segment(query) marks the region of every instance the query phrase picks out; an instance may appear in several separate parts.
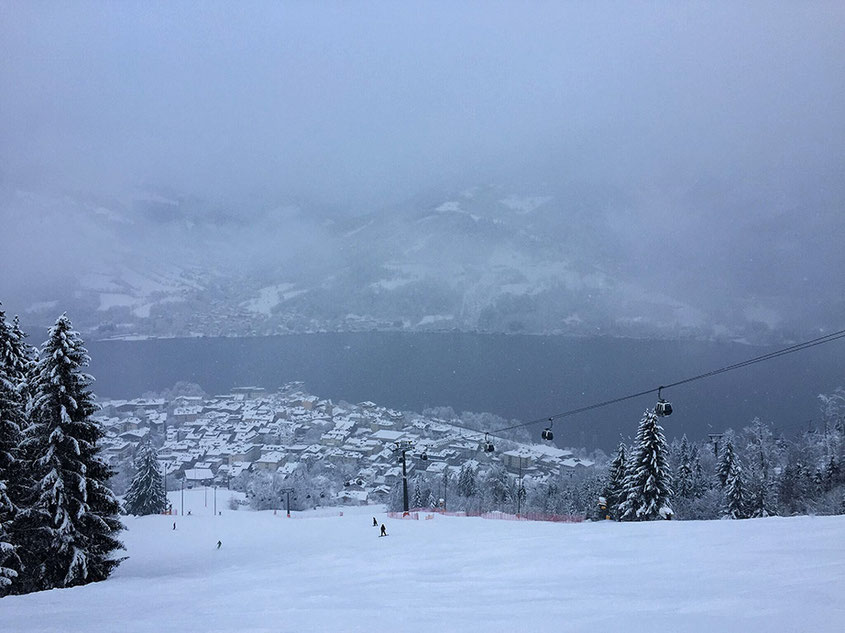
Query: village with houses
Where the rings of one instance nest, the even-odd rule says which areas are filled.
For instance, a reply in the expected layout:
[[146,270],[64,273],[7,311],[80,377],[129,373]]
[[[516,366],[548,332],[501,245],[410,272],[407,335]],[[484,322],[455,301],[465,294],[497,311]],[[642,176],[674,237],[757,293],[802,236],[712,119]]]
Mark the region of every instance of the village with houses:
[[139,447],[148,442],[157,449],[159,464],[169,490],[207,486],[243,491],[252,478],[263,476],[283,480],[308,479],[318,471],[326,489],[316,490],[310,505],[359,505],[385,502],[403,474],[398,445],[406,446],[406,473],[409,478],[422,476],[430,480],[456,475],[465,464],[482,474],[494,468],[504,469],[510,478],[541,484],[567,473],[585,472],[594,462],[549,443],[525,444],[490,436],[460,425],[460,420],[447,420],[386,408],[371,402],[337,404],[307,393],[302,383],[288,383],[274,393],[262,387],[239,387],[224,395],[100,401],[101,410],[96,417],[107,435],[101,441],[105,458],[117,473],[130,471]]

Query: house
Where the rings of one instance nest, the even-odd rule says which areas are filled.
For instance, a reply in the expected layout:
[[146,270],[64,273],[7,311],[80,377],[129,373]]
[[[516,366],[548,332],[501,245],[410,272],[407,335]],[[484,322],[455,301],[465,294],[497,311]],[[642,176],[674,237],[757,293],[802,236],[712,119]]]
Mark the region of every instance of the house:
[[266,396],[266,389],[262,387],[252,386],[248,386],[246,387],[241,387],[233,388],[231,392],[235,395],[239,395],[241,394],[247,399],[254,399]]
[[262,456],[254,461],[254,469],[260,472],[271,473],[275,472],[284,462],[284,455],[280,452],[270,452]]
[[101,443],[103,448],[102,453],[110,463],[115,463],[129,459],[133,455],[134,449],[133,445],[125,441],[114,439],[107,442],[105,440]]
[[142,428],[137,430],[132,430],[121,433],[119,437],[125,441],[129,442],[138,443],[142,441],[148,436],[150,432],[150,428]]
[[561,461],[560,468],[561,472],[579,471],[593,466],[594,462],[586,459],[574,458],[569,458]]
[[351,505],[366,505],[369,497],[367,491],[361,490],[344,490],[337,493],[336,497],[340,502]]
[[185,482],[188,487],[191,487],[195,485],[212,485],[215,476],[209,468],[192,468],[185,470],[184,475]]
[[232,447],[228,460],[230,465],[236,462],[253,462],[261,456],[261,444],[242,444],[237,446]]
[[522,448],[518,449],[500,453],[501,460],[507,469],[515,471],[521,469],[527,469],[533,467],[535,458],[530,452]]
[[371,436],[372,439],[385,443],[395,442],[401,439],[405,438],[405,433],[401,431],[387,430],[381,430],[374,432]]
[[202,405],[195,405],[193,406],[184,406],[175,408],[172,415],[174,423],[179,424],[183,424],[196,421],[202,413]]

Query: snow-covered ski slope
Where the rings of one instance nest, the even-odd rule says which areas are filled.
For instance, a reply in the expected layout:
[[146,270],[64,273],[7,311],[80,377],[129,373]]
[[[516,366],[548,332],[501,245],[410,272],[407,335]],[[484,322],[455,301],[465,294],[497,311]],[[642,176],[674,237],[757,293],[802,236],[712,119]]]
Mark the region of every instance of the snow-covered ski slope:
[[0,632],[129,632],[339,632],[596,631],[816,632],[845,630],[845,517],[801,517],[743,521],[551,524],[445,517],[416,521],[387,519],[382,511],[375,516],[387,525],[390,538],[380,538],[372,524],[373,508],[347,509],[342,516],[294,520],[268,512],[230,511],[222,504],[222,517],[196,511],[189,517],[164,517],[129,518],[125,540],[130,557],[110,580],[103,583],[0,600]]

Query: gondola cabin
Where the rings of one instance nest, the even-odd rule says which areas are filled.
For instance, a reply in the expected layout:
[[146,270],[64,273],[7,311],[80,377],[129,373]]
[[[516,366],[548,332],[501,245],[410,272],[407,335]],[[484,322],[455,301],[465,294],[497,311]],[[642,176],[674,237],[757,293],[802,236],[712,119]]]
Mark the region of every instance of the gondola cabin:
[[655,406],[655,413],[659,416],[663,417],[671,415],[673,410],[671,403],[665,401],[661,399]]
[[659,416],[663,417],[671,415],[673,410],[671,403],[665,401],[662,397],[662,389],[665,387],[661,386],[658,389],[658,401],[654,409],[655,414]]

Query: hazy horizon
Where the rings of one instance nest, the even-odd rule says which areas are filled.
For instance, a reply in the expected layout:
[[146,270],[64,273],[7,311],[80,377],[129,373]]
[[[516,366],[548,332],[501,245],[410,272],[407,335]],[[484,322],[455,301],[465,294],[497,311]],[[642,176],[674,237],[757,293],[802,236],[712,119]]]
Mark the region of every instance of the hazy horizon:
[[[341,238],[328,223],[437,207],[471,186],[496,186],[506,195],[544,196],[552,200],[552,220],[533,228],[551,241],[566,239],[570,225],[596,224],[585,240],[608,243],[622,263],[595,252],[586,263],[624,284],[632,283],[690,306],[714,327],[725,309],[774,328],[824,329],[841,322],[842,299],[832,280],[845,278],[845,81],[845,8],[841,3],[593,4],[530,3],[327,3],[52,3],[0,1],[0,181],[0,264],[4,271],[0,296],[10,310],[23,312],[36,302],[63,300],[55,289],[76,268],[84,274],[143,268],[145,258],[207,268],[266,272],[270,284],[291,258],[322,260],[326,269],[347,267]],[[491,246],[480,240],[469,245],[484,254]],[[413,238],[413,223],[398,235]]]

